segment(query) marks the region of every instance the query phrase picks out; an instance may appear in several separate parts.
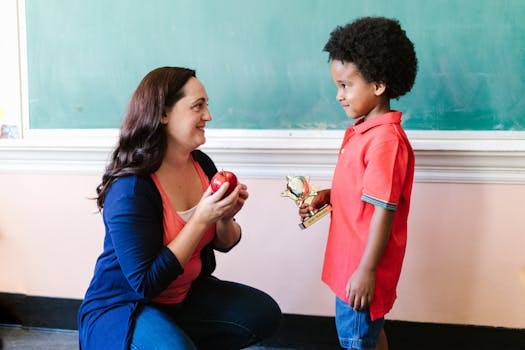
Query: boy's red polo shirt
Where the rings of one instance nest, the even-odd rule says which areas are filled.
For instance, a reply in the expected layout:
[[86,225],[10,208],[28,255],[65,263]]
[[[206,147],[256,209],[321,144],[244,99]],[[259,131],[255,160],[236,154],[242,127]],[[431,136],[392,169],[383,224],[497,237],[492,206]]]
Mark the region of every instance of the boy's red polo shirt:
[[323,267],[322,278],[340,299],[347,301],[345,288],[349,279],[359,264],[367,242],[370,222],[375,206],[396,211],[389,240],[377,269],[374,298],[370,306],[370,313],[373,320],[383,317],[391,309],[396,298],[396,288],[399,278],[406,245],[407,233],[407,223],[414,172],[414,153],[406,135],[401,126],[401,112],[393,111],[366,121],[362,117],[351,127],[347,128],[340,151],[332,182],[331,201],[333,208]]

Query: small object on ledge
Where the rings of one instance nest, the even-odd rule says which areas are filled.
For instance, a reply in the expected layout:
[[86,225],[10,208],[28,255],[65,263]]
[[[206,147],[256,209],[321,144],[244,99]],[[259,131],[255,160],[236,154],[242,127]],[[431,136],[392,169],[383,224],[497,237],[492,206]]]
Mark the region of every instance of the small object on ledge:
[[0,139],[17,139],[19,138],[18,129],[16,125],[12,125],[2,124],[0,127]]

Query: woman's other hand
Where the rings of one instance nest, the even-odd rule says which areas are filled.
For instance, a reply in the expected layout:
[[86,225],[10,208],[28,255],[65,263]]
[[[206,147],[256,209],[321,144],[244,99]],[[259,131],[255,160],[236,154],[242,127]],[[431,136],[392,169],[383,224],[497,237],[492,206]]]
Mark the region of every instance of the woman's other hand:
[[195,216],[201,220],[205,221],[209,226],[221,219],[226,220],[233,218],[242,208],[249,195],[245,184],[239,183],[231,194],[223,198],[230,184],[226,182],[213,194],[209,185],[196,208]]

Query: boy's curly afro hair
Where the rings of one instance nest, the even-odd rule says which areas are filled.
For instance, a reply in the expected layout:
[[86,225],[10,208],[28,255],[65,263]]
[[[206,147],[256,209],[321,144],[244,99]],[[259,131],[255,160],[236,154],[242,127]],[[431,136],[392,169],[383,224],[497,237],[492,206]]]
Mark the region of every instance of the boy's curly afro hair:
[[417,60],[413,44],[408,38],[397,20],[380,17],[364,17],[356,20],[342,27],[338,26],[331,32],[330,37],[323,50],[328,52],[330,61],[338,60],[355,64],[366,81],[371,82],[381,82],[386,84],[386,93],[389,98],[395,99],[410,91],[414,83],[417,70]]

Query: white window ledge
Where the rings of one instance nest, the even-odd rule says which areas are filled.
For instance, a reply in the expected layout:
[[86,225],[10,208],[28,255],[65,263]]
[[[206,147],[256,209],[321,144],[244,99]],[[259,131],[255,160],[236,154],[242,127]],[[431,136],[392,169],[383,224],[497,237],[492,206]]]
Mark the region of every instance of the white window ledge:
[[[208,129],[207,134],[207,144],[201,148],[211,156],[219,168],[230,169],[245,178],[283,178],[287,175],[309,175],[315,179],[331,179],[343,131],[293,130],[250,130]],[[415,182],[492,183],[525,184],[525,132],[504,131],[500,132],[452,131],[407,131],[416,155],[416,167]],[[0,173],[89,174],[101,174],[117,139],[118,130],[33,130],[24,133],[24,139],[16,140],[0,139]]]

